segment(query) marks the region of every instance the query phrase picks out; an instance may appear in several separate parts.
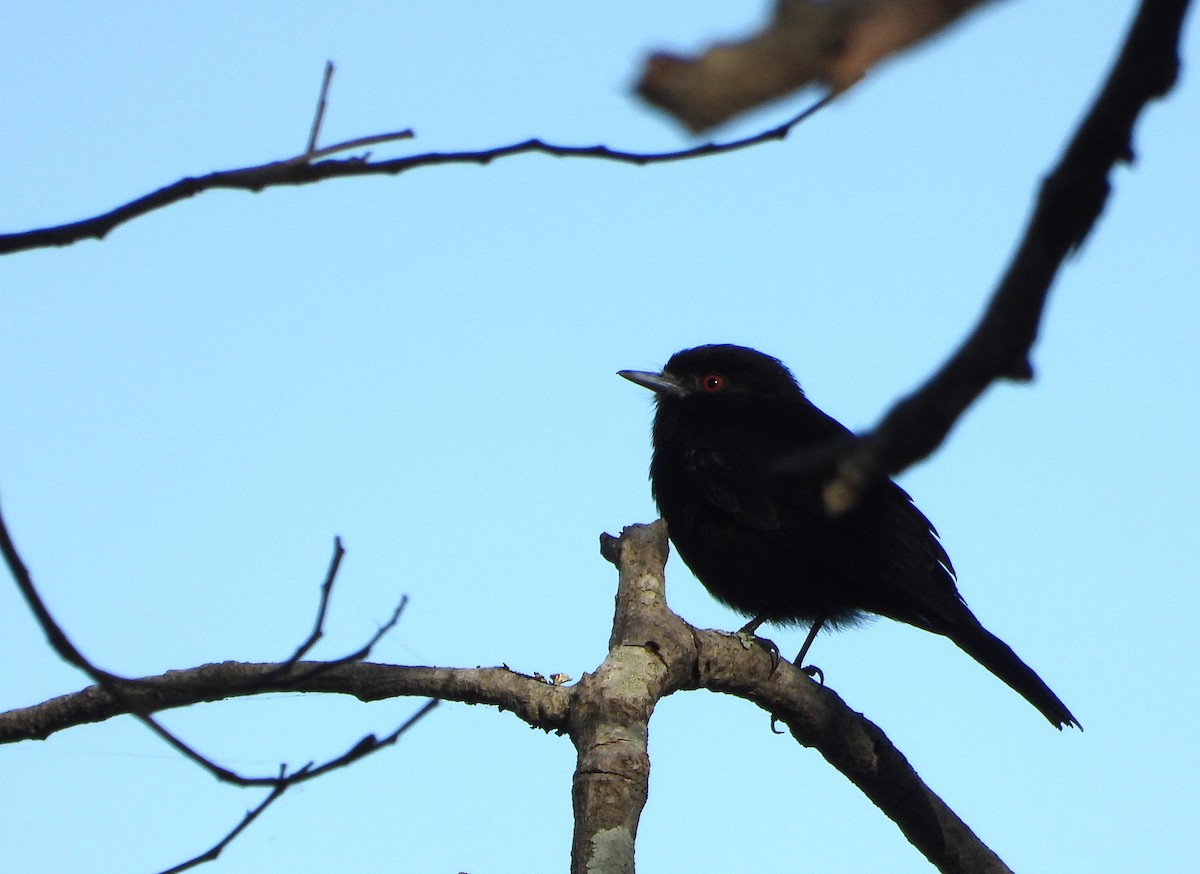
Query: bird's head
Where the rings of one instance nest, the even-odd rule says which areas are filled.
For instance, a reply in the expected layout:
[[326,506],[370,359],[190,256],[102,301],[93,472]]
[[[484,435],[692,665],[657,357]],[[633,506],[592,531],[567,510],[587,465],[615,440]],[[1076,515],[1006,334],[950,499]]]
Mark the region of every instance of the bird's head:
[[681,351],[672,356],[661,372],[620,371],[619,375],[656,393],[660,407],[673,405],[677,402],[700,405],[711,409],[775,398],[795,398],[804,396],[790,371],[777,359],[746,347],[723,344],[702,346]]

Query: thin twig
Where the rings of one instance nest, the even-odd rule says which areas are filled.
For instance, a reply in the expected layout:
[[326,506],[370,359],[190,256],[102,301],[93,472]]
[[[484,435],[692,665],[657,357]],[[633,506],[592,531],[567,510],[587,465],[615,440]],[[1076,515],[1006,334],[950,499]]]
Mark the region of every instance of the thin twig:
[[216,860],[224,849],[243,831],[269,806],[280,797],[286,791],[290,784],[282,783],[274,788],[259,805],[247,812],[236,826],[220,840],[206,851],[185,862],[164,870],[161,874],[176,874]]
[[296,649],[290,657],[280,664],[274,673],[255,680],[258,685],[268,685],[276,679],[287,675],[290,682],[302,681],[342,665],[363,661],[370,655],[375,645],[398,624],[399,619],[408,602],[408,595],[403,595],[390,618],[358,649],[337,659],[318,662],[307,671],[297,674],[292,673],[292,669],[307,655],[323,636],[325,622],[334,584],[345,552],[339,537],[335,539],[334,553],[322,585],[317,614],[312,632]]
[[[284,767],[280,769],[280,781],[260,804],[248,812],[234,828],[209,849],[185,862],[165,870],[160,874],[175,874],[216,860],[222,851],[270,805],[280,797],[294,783],[286,778]],[[349,752],[317,769],[308,772],[308,777],[312,778],[334,768],[344,766],[365,755],[396,743],[401,736],[426,715],[440,702],[433,698],[384,739],[377,741],[372,736],[361,741]]]
[[[350,149],[413,138],[415,133],[411,128],[406,130],[360,137],[295,156],[280,163],[285,165],[306,163]],[[267,164],[262,166],[273,166],[273,164]]]
[[340,537],[335,537],[334,551],[325,577],[320,588],[319,604],[313,630],[310,634],[296,649],[292,655],[284,663],[286,670],[299,661],[310,651],[323,636],[323,628],[333,588],[340,565],[345,553]]
[[362,647],[340,658],[313,662],[305,671],[290,672],[299,660],[280,664],[274,676],[263,678],[255,682],[266,682],[268,686],[275,678],[286,676],[288,683],[303,682],[344,665],[361,662],[369,657],[375,645],[398,624],[399,619],[408,602],[408,596],[404,595],[387,621],[381,625]]
[[327,104],[327,100],[334,71],[334,65],[332,61],[327,60],[325,67],[319,98],[305,153],[307,155],[311,155],[315,152]]

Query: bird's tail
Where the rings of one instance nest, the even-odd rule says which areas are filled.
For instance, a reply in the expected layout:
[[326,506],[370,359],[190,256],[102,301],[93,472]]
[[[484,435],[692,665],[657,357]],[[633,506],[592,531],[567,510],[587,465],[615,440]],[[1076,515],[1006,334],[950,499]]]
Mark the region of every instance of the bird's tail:
[[985,629],[968,610],[965,618],[952,630],[944,633],[954,641],[956,645],[1021,695],[1043,714],[1051,723],[1061,730],[1065,726],[1083,728],[1063,703],[1035,672],[1018,657],[1008,645]]

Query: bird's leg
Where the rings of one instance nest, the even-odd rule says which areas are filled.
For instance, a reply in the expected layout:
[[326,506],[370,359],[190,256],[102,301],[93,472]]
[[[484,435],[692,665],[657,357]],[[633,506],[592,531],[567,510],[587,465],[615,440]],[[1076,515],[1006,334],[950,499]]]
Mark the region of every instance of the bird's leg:
[[818,682],[824,685],[823,671],[815,665],[803,666],[802,662],[824,623],[825,619],[823,617],[814,621],[802,646],[793,663],[812,678],[819,678]]
[[765,621],[765,617],[755,617],[741,628],[737,633],[740,636],[756,636],[756,631]]
[[[825,620],[823,616],[822,618],[814,621],[811,626],[807,636],[793,664],[810,677],[816,679],[820,684],[824,685],[823,671],[815,665],[801,666],[803,660]],[[772,732],[776,734],[784,734],[782,730],[778,728],[778,718],[772,713],[770,727]]]
[[776,669],[781,658],[779,650],[776,644],[768,639],[760,638],[756,635],[757,629],[766,621],[765,617],[756,617],[739,629],[736,633],[744,648],[748,649],[756,642],[763,646],[771,656],[772,662],[772,674]]

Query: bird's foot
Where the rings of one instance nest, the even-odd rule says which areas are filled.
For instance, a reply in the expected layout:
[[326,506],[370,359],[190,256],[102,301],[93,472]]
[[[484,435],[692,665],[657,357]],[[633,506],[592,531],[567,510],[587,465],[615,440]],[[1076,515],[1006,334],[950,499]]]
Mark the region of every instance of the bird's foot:
[[767,651],[771,658],[771,674],[775,672],[781,660],[781,656],[778,646],[771,640],[759,637],[751,630],[744,628],[734,634],[745,649],[749,650],[756,645],[761,647]]
[[825,685],[823,670],[819,667],[814,665],[806,665],[798,669],[823,686]]
[[[817,666],[813,665],[808,665],[797,668],[802,672],[824,687],[824,677],[823,670]],[[775,734],[782,734],[786,733],[779,727],[780,718],[774,714],[771,715],[770,730]]]

